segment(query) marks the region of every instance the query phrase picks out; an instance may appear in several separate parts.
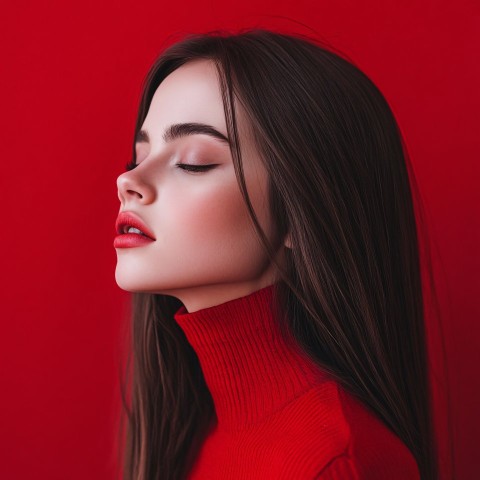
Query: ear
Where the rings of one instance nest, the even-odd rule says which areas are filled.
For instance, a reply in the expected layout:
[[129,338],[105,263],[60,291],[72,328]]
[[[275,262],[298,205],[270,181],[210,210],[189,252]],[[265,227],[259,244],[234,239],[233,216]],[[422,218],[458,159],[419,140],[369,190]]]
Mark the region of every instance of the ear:
[[293,248],[291,239],[290,232],[288,232],[284,240],[284,244],[287,248],[291,249]]

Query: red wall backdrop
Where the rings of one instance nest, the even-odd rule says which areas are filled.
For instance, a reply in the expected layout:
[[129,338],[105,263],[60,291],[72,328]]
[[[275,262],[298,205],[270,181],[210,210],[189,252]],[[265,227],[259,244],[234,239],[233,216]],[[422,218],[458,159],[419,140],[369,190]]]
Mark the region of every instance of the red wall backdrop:
[[[85,1],[20,2],[3,8],[0,30],[2,37],[2,126],[1,191],[3,204],[1,238],[2,267],[0,357],[0,479],[114,479],[115,465],[114,438],[119,402],[118,365],[127,294],[118,288],[114,279],[116,256],[112,243],[118,203],[115,181],[130,154],[133,127],[142,78],[169,35],[255,25],[310,33],[303,23],[350,56],[376,82],[389,101],[403,130],[427,210],[445,331],[453,427],[456,478],[469,479],[477,477],[480,391],[478,377],[480,328],[478,303],[479,287],[478,222],[479,190],[479,8],[469,1],[320,1],[246,0],[237,6],[221,2]],[[438,422],[444,439],[448,436],[442,413]]]

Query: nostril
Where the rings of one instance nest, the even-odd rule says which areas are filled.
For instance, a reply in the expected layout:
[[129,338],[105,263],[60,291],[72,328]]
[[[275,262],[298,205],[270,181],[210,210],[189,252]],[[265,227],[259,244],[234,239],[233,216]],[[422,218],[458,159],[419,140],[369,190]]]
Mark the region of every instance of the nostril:
[[127,190],[127,193],[130,194],[137,195],[141,198],[143,198],[143,195],[139,192],[135,190]]

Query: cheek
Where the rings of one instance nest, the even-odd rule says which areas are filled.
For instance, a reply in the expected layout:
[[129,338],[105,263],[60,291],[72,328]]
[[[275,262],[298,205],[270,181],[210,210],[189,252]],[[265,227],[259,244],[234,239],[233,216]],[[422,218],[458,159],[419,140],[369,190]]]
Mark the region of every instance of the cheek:
[[233,243],[240,244],[255,233],[250,225],[250,220],[247,209],[237,185],[223,185],[191,191],[184,195],[176,193],[171,196],[168,201],[161,205],[165,213],[164,218],[167,230],[165,239],[170,245],[174,242],[178,242],[184,245],[188,244],[197,251],[207,248],[221,249]]

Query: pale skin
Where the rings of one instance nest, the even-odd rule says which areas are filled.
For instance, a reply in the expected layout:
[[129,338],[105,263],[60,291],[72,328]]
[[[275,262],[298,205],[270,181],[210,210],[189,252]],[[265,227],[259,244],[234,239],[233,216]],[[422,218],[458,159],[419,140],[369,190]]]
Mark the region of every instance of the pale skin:
[[[189,135],[166,142],[162,138],[165,130],[172,124],[191,122],[210,125],[227,137],[225,118],[216,68],[210,60],[194,60],[173,71],[157,88],[142,126],[150,138],[136,143],[137,167],[120,175],[117,182],[120,211],[130,211],[138,215],[154,234],[156,241],[135,248],[117,248],[116,281],[120,288],[133,292],[146,292],[170,295],[179,298],[189,313],[247,295],[277,281],[276,267],[269,260],[256,234],[238,185],[228,144],[206,134]],[[235,101],[245,179],[251,202],[261,226],[270,241],[275,241],[275,230],[268,204],[267,173],[255,148],[241,105]],[[205,171],[193,172],[177,167],[179,163],[216,166]],[[280,244],[276,259],[283,265],[285,249],[291,247],[288,235]]]

